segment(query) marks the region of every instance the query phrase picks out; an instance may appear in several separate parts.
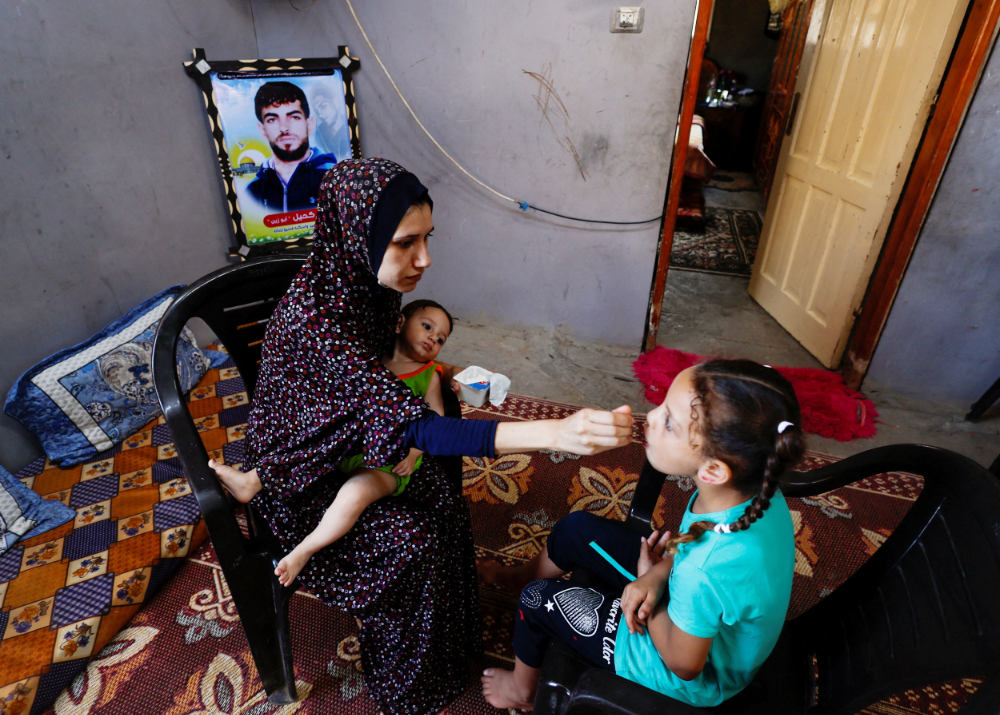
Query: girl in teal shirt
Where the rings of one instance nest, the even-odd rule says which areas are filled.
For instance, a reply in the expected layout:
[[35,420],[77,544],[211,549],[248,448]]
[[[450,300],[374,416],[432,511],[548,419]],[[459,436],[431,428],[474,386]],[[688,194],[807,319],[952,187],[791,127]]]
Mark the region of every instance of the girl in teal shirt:
[[[699,488],[689,502],[676,537],[656,531],[642,539],[622,524],[584,512],[574,512],[556,524],[542,553],[534,560],[514,569],[484,568],[485,578],[499,584],[523,585],[514,632],[515,670],[487,669],[482,676],[483,694],[494,707],[532,707],[544,650],[551,637],[565,641],[593,664],[694,706],[713,706],[729,698],[747,686],[778,640],[790,599],[795,552],[792,518],[777,485],[785,471],[795,465],[805,451],[798,404],[790,384],[774,369],[745,360],[714,360],[689,368],[675,378],[663,403],[647,415],[646,456],[651,466],[663,473],[690,476]],[[599,589],[577,587],[557,577],[581,565],[596,573],[607,586]]]

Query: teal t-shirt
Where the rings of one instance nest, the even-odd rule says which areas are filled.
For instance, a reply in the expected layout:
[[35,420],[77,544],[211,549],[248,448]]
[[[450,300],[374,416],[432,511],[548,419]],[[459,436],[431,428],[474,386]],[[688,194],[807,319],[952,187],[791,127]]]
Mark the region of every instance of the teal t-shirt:
[[[630,634],[623,618],[616,633],[615,664],[617,674],[682,701],[700,707],[717,705],[745,688],[772,650],[782,630],[790,598],[795,559],[794,527],[786,501],[780,492],[776,492],[767,511],[746,530],[725,534],[708,531],[697,541],[680,545],[668,582],[668,615],[676,626],[694,637],[713,638],[704,670],[690,682],[680,679],[665,666],[648,634]],[[707,514],[692,514],[693,495],[677,532],[684,533],[692,522],[705,520],[717,523],[732,523],[742,515],[749,501],[725,511]]]

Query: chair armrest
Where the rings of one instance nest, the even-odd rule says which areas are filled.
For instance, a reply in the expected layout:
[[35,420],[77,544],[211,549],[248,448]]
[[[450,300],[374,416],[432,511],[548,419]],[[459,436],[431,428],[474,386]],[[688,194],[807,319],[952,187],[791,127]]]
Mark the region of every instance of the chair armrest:
[[941,448],[916,444],[895,444],[870,449],[814,470],[790,472],[781,485],[782,493],[787,497],[814,496],[834,490],[852,483],[862,478],[892,471],[900,471],[923,475],[938,472],[946,474],[962,464],[968,464],[974,469],[979,466],[962,456]]
[[570,712],[574,708],[587,708],[594,711],[611,714],[656,713],[660,715],[704,715],[705,711],[686,704],[616,675],[609,671],[592,668],[582,674],[569,703]]
[[632,715],[636,713],[656,713],[660,715],[704,715],[704,711],[668,697],[608,671],[588,665],[569,647],[559,642],[551,642],[544,659],[534,707],[536,715],[562,715],[575,712],[617,715]]
[[652,517],[666,478],[666,475],[655,469],[649,462],[645,461],[641,470],[626,522],[631,529],[645,536],[652,530]]

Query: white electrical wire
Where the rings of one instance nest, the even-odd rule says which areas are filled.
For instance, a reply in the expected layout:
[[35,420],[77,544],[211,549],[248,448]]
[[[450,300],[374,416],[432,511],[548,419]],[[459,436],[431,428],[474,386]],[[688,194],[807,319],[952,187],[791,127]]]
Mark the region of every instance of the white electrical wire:
[[425,127],[404,96],[375,49],[354,9],[351,0],[344,0],[370,51],[382,70],[405,107],[418,126],[439,151],[459,170],[470,179],[480,186],[503,200],[514,203],[521,211],[525,212],[530,208],[538,212],[544,213],[569,220],[587,223],[597,223],[623,225],[639,225],[661,220],[661,216],[639,221],[621,221],[579,218],[543,209],[526,201],[520,201],[500,192],[483,182],[467,170],[455,159],[444,148]]
[[523,203],[494,189],[476,177],[468,171],[456,160],[450,155],[425,127],[403,95],[390,73],[378,55],[353,7],[351,0],[344,0],[359,29],[369,49],[389,81],[405,107],[422,131],[439,150],[449,160],[464,174],[477,184],[500,198],[513,203],[524,209]]

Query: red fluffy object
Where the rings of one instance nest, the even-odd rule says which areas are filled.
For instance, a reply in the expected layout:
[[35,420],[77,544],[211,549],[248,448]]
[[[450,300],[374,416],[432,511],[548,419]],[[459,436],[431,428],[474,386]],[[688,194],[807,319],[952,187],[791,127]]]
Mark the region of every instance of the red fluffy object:
[[[822,369],[775,367],[791,383],[800,404],[804,431],[841,441],[871,437],[876,434],[876,418],[878,414],[873,403],[862,395],[847,388],[843,377],[835,372]],[[645,398],[655,404],[660,404],[675,376],[681,371],[708,358],[659,346],[651,351],[640,355],[633,364],[634,374],[645,387]]]

